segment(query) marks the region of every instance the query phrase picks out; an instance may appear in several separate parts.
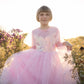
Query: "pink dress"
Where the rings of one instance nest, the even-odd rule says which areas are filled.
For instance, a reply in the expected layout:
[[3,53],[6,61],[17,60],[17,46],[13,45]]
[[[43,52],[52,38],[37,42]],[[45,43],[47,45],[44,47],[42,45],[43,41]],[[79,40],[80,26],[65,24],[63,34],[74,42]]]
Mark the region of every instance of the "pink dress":
[[[62,56],[63,57],[65,53],[66,49],[65,48],[60,41],[60,35],[58,29],[55,27],[51,27],[51,28],[43,30],[39,28],[36,29],[32,31],[32,41],[33,45],[31,49],[30,49],[13,54],[12,56],[8,58],[5,64],[1,77],[1,82],[0,84],[76,84],[76,81],[75,80],[71,78],[71,73],[69,72],[69,68],[64,69],[63,66],[62,62],[60,60],[60,56]],[[59,52],[55,50],[58,48]],[[69,75],[66,75],[67,74]]]

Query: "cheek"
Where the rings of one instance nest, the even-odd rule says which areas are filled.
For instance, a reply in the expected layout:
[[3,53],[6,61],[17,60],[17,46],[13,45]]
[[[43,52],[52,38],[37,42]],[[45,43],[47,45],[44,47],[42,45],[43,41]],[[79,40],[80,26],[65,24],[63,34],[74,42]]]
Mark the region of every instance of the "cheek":
[[48,17],[49,20],[51,20],[51,17]]
[[42,18],[43,17],[38,17],[38,20],[41,20]]

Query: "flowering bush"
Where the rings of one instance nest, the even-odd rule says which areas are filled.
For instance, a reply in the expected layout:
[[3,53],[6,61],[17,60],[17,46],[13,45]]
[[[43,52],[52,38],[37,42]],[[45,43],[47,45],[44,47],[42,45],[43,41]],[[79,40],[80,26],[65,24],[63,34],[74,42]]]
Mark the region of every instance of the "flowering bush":
[[14,29],[10,31],[10,33],[5,32],[7,31],[0,30],[0,68],[2,68],[4,64],[6,59],[13,54],[17,52],[21,51],[25,49],[28,49],[30,47],[28,45],[24,44],[24,40],[27,35],[27,33],[24,33],[20,34],[22,31],[19,29]]
[[5,53],[5,48],[4,47],[0,47],[0,68],[3,66],[5,58],[6,52]]
[[81,82],[80,83],[80,84],[84,84],[84,48],[83,50],[84,46],[84,37],[76,37],[78,38],[67,39],[67,41],[68,41],[73,45],[72,52],[72,56],[74,60],[75,65],[73,70],[77,69],[78,70],[78,74],[80,78],[79,78]]

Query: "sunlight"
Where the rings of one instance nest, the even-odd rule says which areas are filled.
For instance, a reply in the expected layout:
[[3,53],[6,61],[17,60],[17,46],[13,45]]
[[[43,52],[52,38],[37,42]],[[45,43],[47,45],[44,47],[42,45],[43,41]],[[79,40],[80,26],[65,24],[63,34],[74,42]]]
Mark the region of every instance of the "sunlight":
[[[84,36],[83,27],[84,29],[84,11],[83,13],[84,5],[84,1],[82,0],[45,0],[47,1],[43,0],[34,0],[36,1],[31,0],[29,3],[28,0],[0,0],[0,25],[4,27],[3,28],[7,31],[9,31],[13,28],[18,28],[22,30],[23,30],[23,32],[29,33],[25,40],[25,43],[31,45],[31,32],[32,30],[37,28],[38,26],[39,28],[39,24],[36,20],[36,12],[39,7],[43,5],[46,5],[50,7],[52,11],[53,15],[53,19],[50,23],[51,26],[57,26],[55,27],[59,28],[61,37],[62,40],[66,38],[74,38],[78,36]],[[34,4],[34,2],[38,2],[38,3],[31,5],[33,1]]]
[[24,42],[26,44],[29,46],[32,46],[32,34],[30,32],[25,39]]

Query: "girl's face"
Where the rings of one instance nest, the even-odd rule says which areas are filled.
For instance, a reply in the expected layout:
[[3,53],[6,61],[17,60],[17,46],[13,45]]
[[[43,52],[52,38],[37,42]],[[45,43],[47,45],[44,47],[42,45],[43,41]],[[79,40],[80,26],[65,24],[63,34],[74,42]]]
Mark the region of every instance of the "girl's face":
[[39,17],[38,15],[39,21],[41,24],[42,25],[48,25],[48,24],[50,20],[50,14],[47,12],[40,12]]

